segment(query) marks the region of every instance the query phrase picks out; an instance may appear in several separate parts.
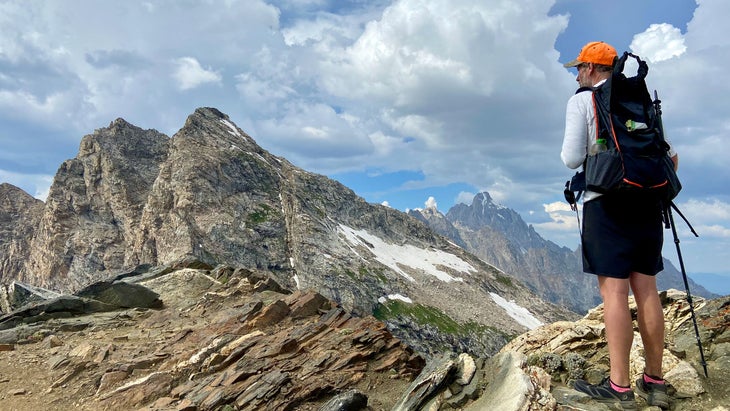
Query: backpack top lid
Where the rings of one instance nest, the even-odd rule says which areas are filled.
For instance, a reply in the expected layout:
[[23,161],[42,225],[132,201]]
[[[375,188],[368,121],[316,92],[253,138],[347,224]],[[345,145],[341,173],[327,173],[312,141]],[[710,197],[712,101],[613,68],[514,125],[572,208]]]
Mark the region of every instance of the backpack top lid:
[[[630,118],[651,125],[654,118],[652,100],[647,88],[645,80],[648,73],[648,64],[632,53],[624,52],[622,56],[616,58],[612,74],[606,81],[593,92],[596,103],[601,105],[607,111],[617,116]],[[628,56],[635,58],[638,64],[637,74],[632,77],[628,77],[623,73]]]
[[648,66],[646,62],[642,60],[636,55],[632,53],[625,51],[622,56],[615,61],[614,70],[614,76],[623,73],[624,68],[627,60],[629,56],[630,56],[636,59],[639,66],[637,72],[637,77],[641,79],[645,79],[648,73]]

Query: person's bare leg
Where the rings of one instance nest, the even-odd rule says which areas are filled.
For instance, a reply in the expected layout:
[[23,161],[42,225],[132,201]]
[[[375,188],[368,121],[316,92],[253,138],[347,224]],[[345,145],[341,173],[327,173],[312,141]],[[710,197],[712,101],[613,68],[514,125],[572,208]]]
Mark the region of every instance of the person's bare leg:
[[637,305],[637,321],[644,348],[646,365],[644,371],[651,376],[662,378],[662,361],[664,345],[664,336],[665,328],[663,311],[656,284],[656,277],[634,272],[630,276],[630,283]]
[[630,386],[629,367],[629,359],[630,351],[633,340],[633,330],[632,321],[628,305],[629,280],[598,276],[600,292],[604,303],[604,321],[610,361],[610,378],[613,383],[625,387]]

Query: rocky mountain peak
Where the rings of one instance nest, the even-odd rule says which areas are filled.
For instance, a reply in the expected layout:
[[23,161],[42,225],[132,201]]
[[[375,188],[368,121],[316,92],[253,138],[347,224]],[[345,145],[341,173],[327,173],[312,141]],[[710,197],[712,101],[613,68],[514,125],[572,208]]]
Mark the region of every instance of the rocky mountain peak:
[[183,144],[182,140],[192,140],[197,142],[201,146],[205,146],[212,149],[226,151],[239,149],[248,150],[260,153],[263,151],[253,140],[253,139],[240,129],[230,120],[229,116],[214,108],[205,107],[196,109],[192,114],[188,116],[184,125],[173,137],[179,144]]
[[437,207],[433,206],[432,207],[428,207],[421,209],[417,210],[425,216],[437,218],[438,219],[445,218],[445,216],[439,211]]
[[138,129],[138,127],[128,122],[123,118],[119,117],[111,122],[108,128],[111,129],[121,130],[127,128],[131,128]]
[[144,130],[128,122],[122,118],[116,118],[108,127],[95,130],[94,133],[84,136],[80,144],[79,152],[77,158],[81,158],[97,154],[109,157],[126,157],[130,160],[141,157],[145,158],[149,156],[149,152],[160,151],[149,146],[167,142],[169,138],[163,134],[153,130]]
[[194,121],[193,119],[197,117],[210,119],[213,120],[223,120],[230,121],[229,116],[223,113],[216,108],[208,107],[201,107],[196,109],[192,115],[188,119],[188,121]]
[[484,227],[489,227],[505,235],[517,246],[523,249],[532,248],[542,242],[532,226],[528,226],[517,212],[494,202],[488,192],[477,193],[470,205],[458,204],[451,208],[446,214],[447,219],[457,225],[475,231],[479,230]]
[[225,114],[214,108],[206,107],[198,108],[191,114],[187,118],[182,130],[191,129],[207,129],[225,122],[230,122],[230,118]]

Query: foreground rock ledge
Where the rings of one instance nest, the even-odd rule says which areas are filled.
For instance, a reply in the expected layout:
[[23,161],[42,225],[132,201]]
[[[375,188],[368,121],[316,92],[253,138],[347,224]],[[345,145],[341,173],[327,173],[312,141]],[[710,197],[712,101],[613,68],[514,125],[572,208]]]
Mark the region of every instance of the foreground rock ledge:
[[[573,378],[599,379],[608,369],[600,306],[577,322],[554,322],[519,336],[491,358],[474,358],[466,354],[444,353],[425,364],[424,359],[389,333],[384,324],[371,317],[357,318],[314,291],[298,291],[290,294],[265,272],[223,266],[195,268],[194,263],[170,267],[151,268],[106,281],[83,292],[84,310],[69,296],[55,297],[6,315],[0,335],[0,409],[165,410],[446,410],[569,410],[602,411],[609,409],[570,389]],[[695,306],[711,378],[705,379],[698,372],[699,361],[685,295],[671,290],[662,294],[667,325],[666,378],[673,386],[673,410],[694,409],[727,411],[730,355],[730,297],[700,302]],[[640,340],[637,334],[632,355],[632,371],[638,375],[642,370]],[[148,298],[129,298],[125,293],[139,293]],[[656,411],[637,400],[641,410]]]

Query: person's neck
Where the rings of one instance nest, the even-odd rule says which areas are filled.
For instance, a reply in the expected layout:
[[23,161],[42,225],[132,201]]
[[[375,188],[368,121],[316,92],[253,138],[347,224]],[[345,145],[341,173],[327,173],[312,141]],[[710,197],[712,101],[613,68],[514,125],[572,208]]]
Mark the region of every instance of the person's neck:
[[607,72],[601,72],[594,75],[592,79],[594,84],[595,84],[608,79],[611,75],[611,73]]
[[610,73],[601,73],[595,75],[591,77],[592,85],[594,87],[608,79],[610,77]]

